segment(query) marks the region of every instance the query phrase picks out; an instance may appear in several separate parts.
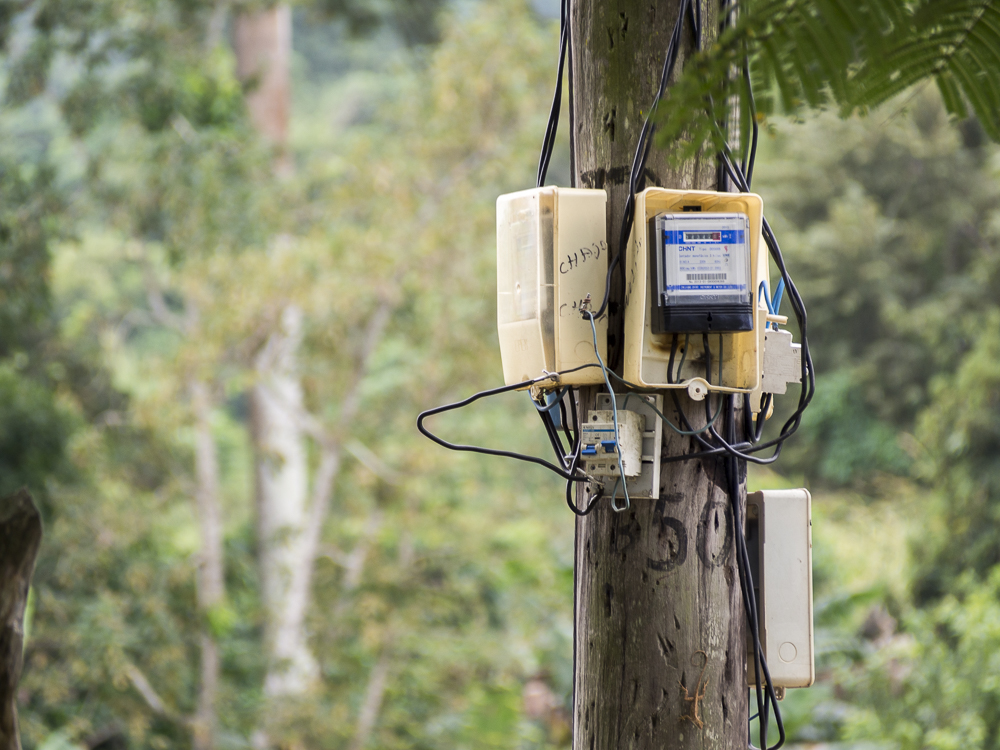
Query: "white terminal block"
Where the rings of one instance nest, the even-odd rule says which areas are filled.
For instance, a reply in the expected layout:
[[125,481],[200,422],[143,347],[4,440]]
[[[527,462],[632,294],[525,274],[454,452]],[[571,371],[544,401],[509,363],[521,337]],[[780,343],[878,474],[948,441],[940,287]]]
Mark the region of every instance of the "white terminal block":
[[618,410],[618,439],[615,433],[614,414],[613,410],[593,410],[589,412],[587,421],[581,427],[581,459],[586,473],[595,477],[621,477],[618,460],[620,452],[623,471],[626,478],[637,477],[641,474],[642,464],[643,416],[634,411]]
[[762,379],[760,389],[763,393],[786,394],[788,383],[801,383],[801,344],[793,343],[791,331],[767,329],[764,336]]
[[[751,564],[759,618],[760,639],[773,684],[777,688],[809,687],[815,680],[813,629],[811,509],[811,495],[806,489],[760,491],[747,496],[747,546]],[[755,685],[752,640],[748,644],[747,680],[750,685]]]

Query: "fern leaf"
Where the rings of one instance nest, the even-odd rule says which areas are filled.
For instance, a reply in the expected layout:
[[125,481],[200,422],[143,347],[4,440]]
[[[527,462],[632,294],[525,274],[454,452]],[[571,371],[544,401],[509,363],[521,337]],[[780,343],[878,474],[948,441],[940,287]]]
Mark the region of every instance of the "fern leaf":
[[[1000,142],[1000,0],[744,0],[737,24],[722,35],[717,45],[690,58],[671,95],[670,127],[661,128],[662,138],[685,136],[698,144],[717,141],[714,122],[728,119],[728,98],[717,97],[711,118],[705,118],[705,92],[734,91],[729,82],[730,72],[749,53],[761,111],[770,111],[776,101],[787,112],[803,106],[818,107],[832,99],[844,114],[875,107],[921,81],[935,80],[950,115],[963,118],[971,109],[989,135]],[[689,76],[698,77],[697,85],[684,83]]]
[[943,102],[948,113],[958,118],[963,119],[968,116],[968,111],[960,90],[953,77],[948,71],[939,74],[936,78],[936,82],[941,93]]

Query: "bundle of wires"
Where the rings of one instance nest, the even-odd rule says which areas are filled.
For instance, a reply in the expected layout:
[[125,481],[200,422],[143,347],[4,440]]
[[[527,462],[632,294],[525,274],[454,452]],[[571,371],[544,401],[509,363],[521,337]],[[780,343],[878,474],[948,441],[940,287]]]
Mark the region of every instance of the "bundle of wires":
[[[416,422],[421,434],[448,449],[511,458],[543,466],[566,480],[566,504],[575,514],[584,516],[592,512],[602,497],[610,496],[612,508],[618,512],[630,506],[627,488],[620,478],[609,490],[601,481],[586,474],[581,467],[582,438],[576,393],[572,386],[559,387],[559,376],[588,367],[600,367],[610,399],[618,445],[618,407],[612,378],[628,393],[621,408],[625,408],[632,393],[660,392],[624,380],[611,369],[616,357],[610,353],[611,367],[601,359],[594,321],[606,315],[617,270],[624,289],[623,256],[634,223],[635,195],[643,189],[645,167],[655,135],[655,116],[674,70],[686,21],[690,20],[695,41],[701,38],[700,6],[692,0],[683,0],[666,52],[659,86],[639,136],[629,176],[629,191],[616,252],[609,263],[603,299],[595,312],[581,304],[581,312],[591,323],[594,347],[598,362],[561,373],[546,373],[535,380],[483,391],[464,400],[423,411]],[[762,439],[765,416],[771,407],[772,395],[765,393],[754,425],[749,394],[743,394],[743,439],[738,438],[735,396],[718,396],[713,416],[709,398],[705,398],[705,424],[694,428],[675,389],[669,391],[680,423],[676,425],[654,406],[654,411],[668,428],[695,441],[701,450],[664,458],[665,463],[717,457],[724,461],[734,525],[737,565],[744,608],[753,644],[756,701],[759,743],[757,749],[747,737],[750,750],[779,750],[786,738],[775,691],[760,640],[758,611],[745,536],[741,502],[740,479],[745,463],[770,464],[778,459],[784,442],[796,432],[815,391],[815,380],[808,339],[806,310],[802,298],[788,272],[775,234],[765,218],[762,235],[782,279],[772,299],[761,286],[769,312],[776,314],[785,291],[797,320],[801,342],[801,388],[797,407],[774,438]],[[430,432],[423,423],[430,416],[464,407],[482,398],[537,386],[537,401],[532,398],[558,462],[554,463],[527,454],[451,443]],[[759,133],[747,59],[742,69],[752,132],[738,165],[728,146],[719,154],[720,171],[740,192],[750,192]],[[561,0],[558,76],[539,161],[536,182],[540,188],[544,183],[554,146],[562,96],[562,82],[570,36],[568,0]],[[672,341],[668,381],[677,384],[689,350],[687,336],[676,377],[673,368],[678,342],[676,335]],[[573,502],[574,485],[588,483],[593,491],[580,506]],[[712,380],[711,351],[707,335],[703,336],[706,381]],[[768,724],[773,711],[780,737],[774,745],[767,745]],[[723,21],[729,21],[736,3],[727,3],[723,10]],[[719,342],[719,384],[722,376],[722,335]],[[620,485],[626,502],[619,507],[615,500]],[[725,408],[724,437],[717,426]],[[572,94],[572,60],[569,67],[570,98]],[[619,478],[624,475],[619,451]],[[773,448],[769,456],[755,455]]]

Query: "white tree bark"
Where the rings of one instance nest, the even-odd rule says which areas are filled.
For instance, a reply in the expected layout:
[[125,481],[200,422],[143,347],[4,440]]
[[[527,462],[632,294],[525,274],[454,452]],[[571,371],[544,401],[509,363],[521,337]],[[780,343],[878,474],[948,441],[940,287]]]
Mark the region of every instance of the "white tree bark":
[[[299,605],[292,581],[298,577],[307,554],[302,546],[308,488],[308,470],[305,440],[298,417],[304,406],[296,355],[301,342],[302,310],[291,304],[283,311],[279,326],[254,361],[258,380],[251,392],[252,439],[255,451],[255,483],[261,587],[266,613],[266,644],[268,667],[264,693],[270,697],[303,693],[317,675],[317,666],[309,648],[304,625],[304,607]],[[252,87],[246,98],[250,119],[256,129],[279,150],[274,169],[280,174],[291,169],[286,150],[290,109],[291,10],[287,4],[280,4],[259,11],[237,15],[233,27],[238,76]]]
[[193,724],[193,742],[195,750],[210,750],[214,747],[217,720],[216,703],[219,675],[219,656],[217,644],[209,625],[209,612],[224,601],[224,564],[223,539],[219,498],[219,473],[215,442],[211,430],[211,416],[212,402],[208,386],[203,382],[194,379],[189,386],[192,408],[195,419],[195,447],[196,505],[201,537],[197,582],[197,595],[201,621],[201,680],[197,712]]
[[[277,696],[302,692],[316,672],[316,665],[308,648],[305,620],[311,598],[311,584],[316,560],[320,552],[322,533],[342,459],[342,444],[360,405],[361,387],[371,357],[391,315],[391,305],[385,301],[373,313],[366,328],[363,350],[351,385],[342,402],[338,429],[334,435],[323,433],[316,435],[321,445],[320,462],[313,480],[312,498],[307,512],[304,504],[306,489],[306,463],[301,429],[307,417],[295,372],[294,355],[300,334],[301,314],[289,307],[283,320],[285,332],[282,336],[273,336],[257,360],[281,362],[280,366],[271,365],[269,373],[254,390],[254,430],[258,447],[270,446],[270,452],[283,451],[281,469],[288,486],[279,489],[291,498],[293,493],[301,493],[301,501],[281,503],[280,510],[267,505],[261,490],[267,491],[275,469],[258,457],[258,512],[261,525],[260,538],[272,540],[262,558],[266,576],[265,595],[273,597],[268,607],[272,629],[271,642],[272,660],[265,684],[265,694]],[[283,513],[283,525],[276,525],[273,515],[276,509]]]
[[385,646],[369,677],[369,681],[359,715],[355,735],[348,750],[364,750],[377,721],[388,682],[390,663],[390,653],[389,648]]
[[266,634],[269,667],[265,683],[265,693],[270,696],[297,694],[306,690],[317,673],[317,666],[309,648],[305,628],[305,603],[293,583],[302,576],[301,569],[307,564],[308,552],[303,543],[307,517],[308,470],[305,440],[298,416],[304,408],[296,354],[301,341],[302,311],[293,305],[285,308],[280,324],[256,358],[257,382],[251,393],[252,431],[256,455],[255,464],[260,576],[267,619]]

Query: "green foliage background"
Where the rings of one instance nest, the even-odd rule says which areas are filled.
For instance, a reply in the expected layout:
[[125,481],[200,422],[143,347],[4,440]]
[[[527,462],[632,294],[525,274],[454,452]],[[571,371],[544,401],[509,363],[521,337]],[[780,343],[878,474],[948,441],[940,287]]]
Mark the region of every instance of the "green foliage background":
[[[371,308],[386,294],[395,300],[391,324],[363,386],[363,409],[351,432],[389,471],[351,459],[340,476],[308,624],[322,675],[314,692],[280,706],[271,731],[283,747],[347,748],[381,643],[393,646],[389,683],[370,748],[567,748],[572,669],[572,517],[562,504],[559,483],[532,469],[447,453],[418,438],[412,424],[418,410],[500,382],[493,304],[494,197],[530,185],[551,89],[557,31],[552,20],[515,0],[442,8],[441,3],[320,3],[296,9],[291,178],[273,179],[271,151],[250,130],[226,35],[208,35],[214,5],[197,2],[49,2],[3,5],[0,164],[0,491],[28,485],[42,506],[47,531],[35,578],[19,707],[26,748],[187,747],[198,688],[197,527],[193,509],[193,422],[184,384],[193,376],[210,382],[220,404],[212,416],[223,478],[227,599],[207,616],[223,652],[220,747],[248,747],[263,708],[262,610],[257,577],[246,391],[253,378],[248,357],[289,299],[307,311],[302,370],[309,408],[335,420]],[[1000,731],[996,678],[1000,486],[1000,152],[987,141],[991,123],[962,120],[949,97],[901,85],[865,117],[819,114],[765,123],[755,183],[809,308],[819,394],[776,472],[754,471],[753,486],[809,486],[814,494],[818,685],[784,701],[791,742],[918,748],[995,748]],[[437,424],[457,439],[545,451],[537,420],[525,399],[512,395]],[[346,586],[343,557],[365,538],[372,518],[379,519],[358,587]],[[156,320],[146,290],[152,281],[163,290],[167,310],[189,323],[181,332]],[[761,96],[818,103],[781,85],[779,65],[762,81]],[[528,715],[523,694],[528,683],[550,690],[554,703],[541,715]],[[154,686],[169,713],[152,712],[135,685],[137,670]],[[551,179],[569,181],[563,141]],[[906,17],[916,24],[932,9],[912,3]]]

